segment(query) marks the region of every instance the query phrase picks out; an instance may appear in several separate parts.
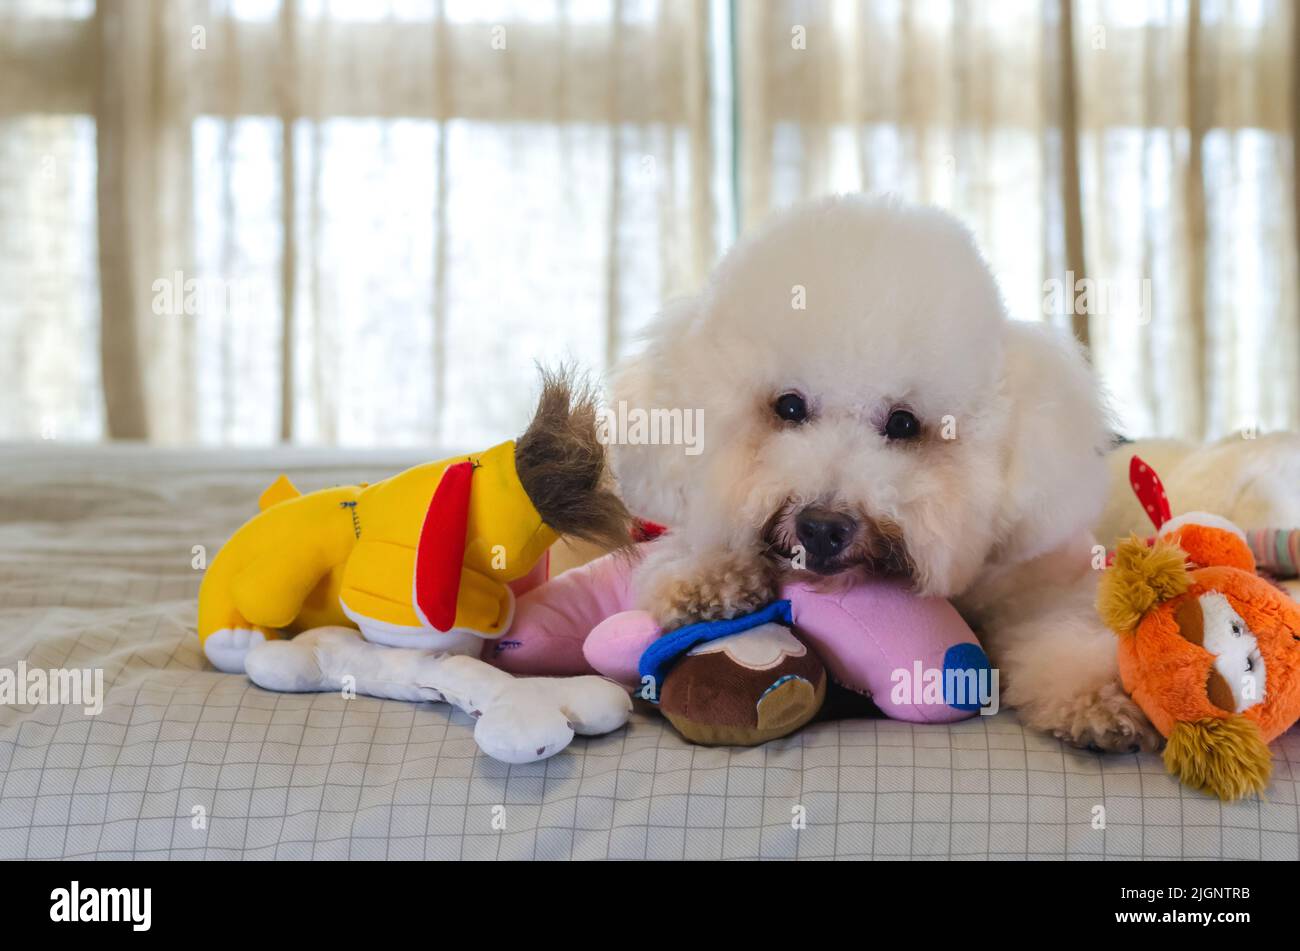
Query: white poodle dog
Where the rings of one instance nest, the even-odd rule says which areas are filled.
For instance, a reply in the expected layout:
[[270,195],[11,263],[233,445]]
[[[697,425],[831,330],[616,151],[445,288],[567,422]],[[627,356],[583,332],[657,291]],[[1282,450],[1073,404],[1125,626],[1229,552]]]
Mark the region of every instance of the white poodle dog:
[[1001,670],[1002,702],[1017,708],[1023,722],[1077,745],[1113,750],[1156,747],[1160,737],[1118,685],[1115,640],[1092,607],[1098,574],[1089,530],[1106,500],[1107,419],[1091,372],[1073,340],[1046,327],[1009,320],[989,270],[965,227],[941,211],[857,196],[822,200],[787,212],[725,256],[702,293],[673,307],[651,330],[647,347],[616,373],[613,396],[633,409],[703,411],[703,451],[688,453],[679,445],[620,445],[613,464],[632,511],[673,527],[636,569],[643,603],[668,629],[696,619],[734,616],[766,603],[789,571],[828,576],[848,570],[906,576],[919,593],[953,599]]

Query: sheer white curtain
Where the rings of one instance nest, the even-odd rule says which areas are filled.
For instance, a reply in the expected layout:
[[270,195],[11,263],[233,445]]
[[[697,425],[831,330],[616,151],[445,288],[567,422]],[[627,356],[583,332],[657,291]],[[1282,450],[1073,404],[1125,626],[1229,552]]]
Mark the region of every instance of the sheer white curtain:
[[1199,436],[1300,426],[1300,332],[1295,141],[1300,18],[1285,0],[0,0],[0,439],[118,437],[177,443],[475,444],[514,431],[527,415],[535,360],[570,359],[600,372],[667,298],[695,287],[728,240],[782,205],[831,190],[891,191],[953,208],[977,231],[1015,317],[1069,324],[1089,345],[1127,434]]
[[702,0],[517,0],[99,0],[2,0],[0,20],[0,343],[6,350],[0,381],[0,438],[103,435],[169,442],[475,443],[510,433],[525,421],[535,383],[534,362],[568,359],[599,372],[668,296],[692,288],[718,252],[719,219],[712,198],[707,4]]
[[1132,435],[1216,436],[1231,432],[1297,427],[1300,422],[1300,308],[1297,285],[1295,169],[1295,4],[1280,0],[777,0],[739,4],[740,126],[743,220],[748,225],[799,197],[840,190],[883,190],[952,208],[975,229],[1016,318],[1062,322],[1088,341],[1124,431]]

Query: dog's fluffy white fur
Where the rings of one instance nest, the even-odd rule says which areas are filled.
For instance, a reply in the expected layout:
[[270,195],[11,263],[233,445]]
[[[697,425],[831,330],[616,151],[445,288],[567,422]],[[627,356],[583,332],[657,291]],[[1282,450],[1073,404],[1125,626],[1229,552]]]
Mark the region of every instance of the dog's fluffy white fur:
[[[637,585],[644,604],[668,627],[703,617],[733,616],[767,601],[797,551],[795,519],[809,505],[852,518],[857,532],[841,557],[819,566],[825,574],[841,571],[905,571],[920,593],[951,598],[980,634],[1002,676],[1003,702],[1017,708],[1024,722],[1076,744],[1114,750],[1156,746],[1157,733],[1118,687],[1114,636],[1097,620],[1092,601],[1097,578],[1088,530],[1105,503],[1107,422],[1092,374],[1072,340],[1043,326],[1009,320],[991,274],[967,230],[946,212],[853,195],[824,200],[785,212],[723,258],[702,294],[672,306],[650,331],[646,347],[615,374],[613,396],[633,408],[703,410],[703,450],[694,456],[673,445],[620,445],[614,451],[615,471],[632,511],[673,527],[639,565]],[[920,422],[920,436],[892,440],[884,434],[889,415],[900,408]],[[781,420],[773,409],[777,399],[792,392],[802,397],[810,415],[802,424]]]

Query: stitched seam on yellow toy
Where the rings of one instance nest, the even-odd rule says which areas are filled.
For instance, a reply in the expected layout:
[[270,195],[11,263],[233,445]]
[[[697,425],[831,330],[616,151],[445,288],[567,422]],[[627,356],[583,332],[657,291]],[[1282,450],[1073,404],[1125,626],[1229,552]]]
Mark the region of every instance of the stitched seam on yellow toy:
[[386,539],[372,539],[366,539],[365,545],[370,546],[386,546],[409,552],[417,551],[417,546],[394,541]]
[[361,526],[358,511],[358,500],[354,500],[340,501],[338,506],[350,510],[351,520],[355,538],[361,539]]
[[407,603],[403,600],[399,600],[367,589],[354,584],[348,586],[349,590],[354,591],[359,594],[367,596],[379,601],[406,607]]

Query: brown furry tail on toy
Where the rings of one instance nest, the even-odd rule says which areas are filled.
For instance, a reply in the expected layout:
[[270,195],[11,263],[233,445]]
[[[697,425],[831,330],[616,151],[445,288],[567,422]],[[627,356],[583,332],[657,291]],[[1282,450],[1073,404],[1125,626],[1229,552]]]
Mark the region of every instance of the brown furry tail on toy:
[[542,370],[542,390],[532,422],[515,444],[515,467],[522,486],[545,523],[561,535],[576,537],[610,549],[621,548],[630,544],[632,517],[614,489],[605,446],[598,436],[598,397],[590,385],[577,379],[574,371],[562,367],[558,370]]
[[1188,785],[1228,801],[1265,791],[1271,774],[1271,754],[1255,722],[1241,715],[1220,719],[1210,718],[1176,724],[1170,734],[1164,754],[1164,761],[1169,772]]

